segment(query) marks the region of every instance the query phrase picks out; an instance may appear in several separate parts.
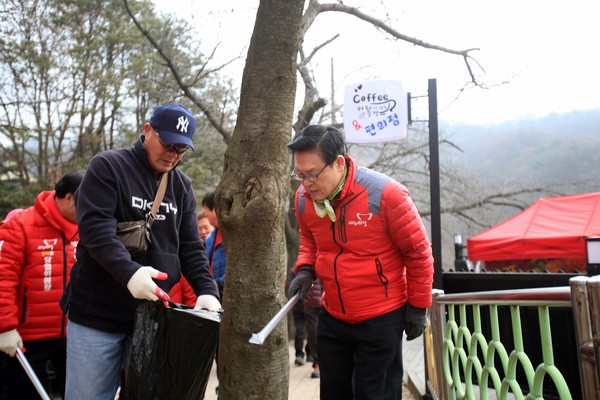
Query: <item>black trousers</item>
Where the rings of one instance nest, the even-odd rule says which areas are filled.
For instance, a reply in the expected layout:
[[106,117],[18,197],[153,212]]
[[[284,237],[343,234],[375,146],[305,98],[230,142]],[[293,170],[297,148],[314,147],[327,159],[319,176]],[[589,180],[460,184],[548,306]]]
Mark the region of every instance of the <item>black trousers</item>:
[[305,344],[304,340],[305,338],[305,315],[303,310],[304,308],[303,304],[300,304],[300,308],[298,309],[295,307],[292,311],[295,329],[294,345],[295,351],[295,356],[300,356],[303,358],[305,354],[305,349],[308,356],[309,343]]
[[320,315],[318,327],[318,351],[321,376],[320,381],[320,400],[402,400],[403,365],[402,360],[402,341],[404,326],[405,306],[391,312],[358,324],[351,324],[335,319],[323,309]]
[[[66,339],[45,339],[47,340],[28,341],[24,343],[25,350],[24,354],[41,383],[45,388],[48,395],[52,397],[53,392],[60,393],[64,399],[65,381],[66,357]],[[39,395],[30,379],[16,357],[6,357],[6,362],[3,373],[5,380],[4,387],[0,396],[0,400],[6,400],[11,399],[17,400],[40,399]],[[51,380],[50,369],[53,371],[54,379]]]

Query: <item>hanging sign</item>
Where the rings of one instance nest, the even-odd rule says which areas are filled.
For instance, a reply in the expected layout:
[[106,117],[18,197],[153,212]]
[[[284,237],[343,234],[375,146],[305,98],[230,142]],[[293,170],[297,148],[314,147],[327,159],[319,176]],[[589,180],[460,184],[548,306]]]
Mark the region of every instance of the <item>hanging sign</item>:
[[400,81],[388,80],[375,80],[347,85],[345,89],[344,106],[344,129],[346,141],[350,143],[371,143],[393,141],[406,138],[408,121],[407,98]]

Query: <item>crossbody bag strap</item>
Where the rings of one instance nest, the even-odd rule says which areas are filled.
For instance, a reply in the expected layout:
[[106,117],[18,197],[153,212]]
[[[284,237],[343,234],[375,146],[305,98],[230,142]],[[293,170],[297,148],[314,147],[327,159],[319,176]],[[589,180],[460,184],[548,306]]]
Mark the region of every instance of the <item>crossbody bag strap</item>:
[[166,190],[168,179],[168,173],[163,173],[159,185],[157,192],[154,199],[152,207],[150,213],[152,215],[152,219],[154,219],[160,206]]
[[147,241],[151,243],[151,228],[156,217],[157,212],[159,208],[165,193],[168,180],[168,173],[163,173],[153,203],[152,207],[150,211],[146,216],[145,226],[146,228],[145,233]]

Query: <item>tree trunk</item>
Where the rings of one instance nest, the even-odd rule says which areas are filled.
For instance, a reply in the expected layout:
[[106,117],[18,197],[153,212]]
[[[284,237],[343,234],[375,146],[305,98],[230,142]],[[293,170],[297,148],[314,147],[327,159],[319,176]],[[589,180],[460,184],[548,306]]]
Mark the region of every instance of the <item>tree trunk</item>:
[[219,359],[219,399],[287,399],[289,370],[287,326],[282,322],[262,345],[249,344],[252,332],[258,332],[286,302],[284,283],[286,272],[285,245],[285,205],[290,188],[289,173],[289,156],[286,146],[291,137],[296,84],[296,60],[299,44],[299,30],[304,0],[261,0],[243,74],[239,113],[233,136],[225,155],[224,172],[216,191],[216,205],[227,258],[227,268],[223,304],[225,310],[221,324]]

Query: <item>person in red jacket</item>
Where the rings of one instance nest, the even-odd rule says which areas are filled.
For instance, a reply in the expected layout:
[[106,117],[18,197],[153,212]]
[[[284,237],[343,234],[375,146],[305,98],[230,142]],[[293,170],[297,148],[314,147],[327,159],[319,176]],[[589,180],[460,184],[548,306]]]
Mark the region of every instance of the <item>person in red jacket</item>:
[[66,337],[67,319],[58,304],[69,278],[70,272],[75,260],[75,253],[79,238],[77,229],[75,204],[73,196],[83,177],[83,170],[65,174],[56,184],[53,191],[43,191],[37,196],[33,206],[22,211],[3,224],[0,230],[0,350],[10,356],[3,375],[6,380],[4,398],[13,399],[28,399],[39,398],[37,391],[15,357],[17,348],[25,347],[25,356],[48,393],[52,392],[47,365],[51,361],[56,378],[56,390],[64,394],[64,384],[66,353]]
[[[197,297],[192,288],[183,275],[180,280],[171,290],[169,294],[171,302],[178,303],[193,307],[195,305]],[[203,243],[205,243],[207,236],[211,233],[214,228],[210,223],[208,218],[203,210],[197,212],[198,229],[200,237]]]
[[339,399],[402,399],[402,345],[403,331],[410,341],[422,334],[426,320],[426,309],[430,307],[433,276],[433,260],[429,240],[421,218],[405,187],[388,176],[360,166],[346,152],[343,137],[337,128],[311,124],[299,132],[288,145],[292,154],[295,168],[292,177],[302,182],[295,195],[295,208],[299,226],[300,246],[295,268],[296,276],[289,286],[289,297],[300,292],[300,299],[305,300],[316,276],[321,279],[324,291],[318,325],[318,361],[320,369],[320,396],[322,400]]

